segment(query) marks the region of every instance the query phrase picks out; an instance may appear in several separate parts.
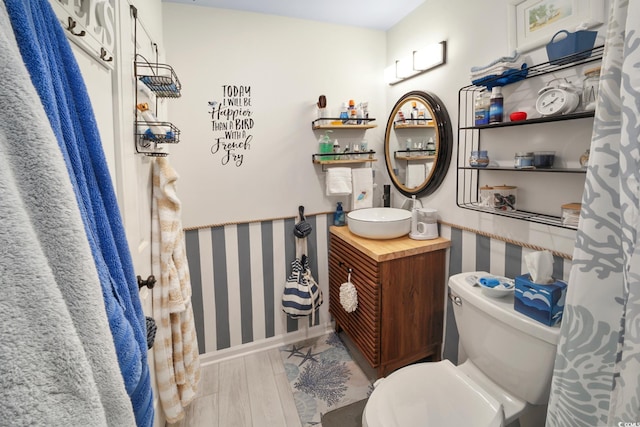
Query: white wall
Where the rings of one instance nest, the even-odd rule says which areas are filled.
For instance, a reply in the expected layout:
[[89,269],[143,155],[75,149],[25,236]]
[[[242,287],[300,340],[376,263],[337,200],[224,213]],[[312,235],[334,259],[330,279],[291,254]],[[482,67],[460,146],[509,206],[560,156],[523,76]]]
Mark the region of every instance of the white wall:
[[[180,175],[179,185],[185,227],[295,216],[301,203],[309,214],[334,210],[336,200],[324,196],[324,172],[312,163],[312,154],[317,152],[317,139],[322,134],[311,130],[311,121],[316,118],[316,103],[320,94],[326,95],[329,108],[337,114],[341,102],[350,100],[368,101],[371,115],[377,119],[378,127],[366,132],[366,138],[381,158],[386,110],[382,77],[386,49],[384,32],[268,15],[163,2],[164,32],[167,62],[173,66],[183,86],[182,97],[168,104],[170,120],[181,130],[180,143],[171,147],[170,160]],[[235,151],[242,156],[242,165],[222,164],[223,155],[210,153],[216,139],[224,134],[212,130],[209,101],[223,101],[223,85],[250,86],[250,113],[255,125],[245,133],[251,136],[250,149]],[[332,134],[341,141],[364,138],[365,132],[347,133],[343,131]],[[378,161],[376,167],[384,167],[384,161]]]
[[[434,92],[444,103],[452,120],[454,137],[457,142],[458,104],[458,91],[462,87],[470,84],[469,72],[471,67],[485,65],[497,58],[511,54],[508,39],[508,0],[490,0],[478,2],[463,0],[449,0],[437,2],[426,2],[387,33],[387,65],[423,46],[443,40],[447,41],[448,56],[446,65],[393,86],[387,86],[387,110],[390,111],[397,99],[403,94],[412,90],[422,90]],[[469,211],[457,207],[455,199],[456,189],[456,144],[449,171],[440,189],[428,197],[422,199],[423,205],[438,208],[441,220],[566,253],[572,254],[575,235],[574,231]],[[575,157],[575,161],[588,145],[583,139],[589,139],[592,120],[583,120],[562,129],[556,140],[574,139],[576,143],[565,157]],[[510,134],[511,139],[501,143],[502,151],[492,150],[494,155],[512,159],[514,151],[534,151],[516,149],[512,144],[514,139],[527,137],[526,131],[532,131],[521,127],[516,134]],[[529,63],[533,64],[547,61],[546,51],[543,47],[525,53]],[[540,185],[549,187],[553,193],[553,182],[541,180]],[[559,215],[559,203],[548,207],[555,210],[555,215]],[[510,107],[506,96],[505,109]],[[525,105],[531,112],[532,105]],[[606,3],[605,13],[609,11]]]

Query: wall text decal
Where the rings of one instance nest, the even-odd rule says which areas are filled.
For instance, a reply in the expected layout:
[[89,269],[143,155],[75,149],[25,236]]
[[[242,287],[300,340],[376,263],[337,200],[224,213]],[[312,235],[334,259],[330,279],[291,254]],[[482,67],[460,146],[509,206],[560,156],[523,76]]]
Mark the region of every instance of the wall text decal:
[[251,142],[253,138],[252,131],[254,124],[251,100],[251,86],[222,85],[223,93],[222,102],[210,101],[208,105],[212,108],[210,112],[214,137],[214,142],[210,150],[212,155],[220,155],[220,160],[222,165],[234,164],[237,168],[243,164],[245,153],[251,149]]

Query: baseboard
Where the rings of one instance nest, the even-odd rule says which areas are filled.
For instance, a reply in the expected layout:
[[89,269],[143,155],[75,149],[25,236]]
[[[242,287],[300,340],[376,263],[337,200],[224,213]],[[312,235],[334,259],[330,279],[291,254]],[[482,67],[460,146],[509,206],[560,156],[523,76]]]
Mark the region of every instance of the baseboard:
[[304,329],[278,336],[256,341],[226,349],[205,353],[200,355],[200,365],[203,367],[226,360],[245,356],[250,354],[267,350],[298,342],[303,340],[320,336],[334,331],[334,322],[328,322],[317,326],[304,328]]

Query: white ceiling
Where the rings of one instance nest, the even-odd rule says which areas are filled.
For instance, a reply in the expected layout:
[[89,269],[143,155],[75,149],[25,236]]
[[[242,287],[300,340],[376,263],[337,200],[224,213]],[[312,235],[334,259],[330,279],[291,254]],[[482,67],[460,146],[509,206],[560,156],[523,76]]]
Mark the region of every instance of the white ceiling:
[[255,12],[346,25],[368,28],[378,30],[387,30],[397,23],[426,0],[161,0],[165,2],[178,3]]

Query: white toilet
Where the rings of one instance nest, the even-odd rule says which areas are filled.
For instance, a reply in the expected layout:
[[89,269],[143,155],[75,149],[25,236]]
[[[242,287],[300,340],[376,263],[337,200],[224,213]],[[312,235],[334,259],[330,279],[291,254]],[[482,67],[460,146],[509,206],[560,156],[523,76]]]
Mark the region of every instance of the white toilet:
[[449,279],[455,317],[461,343],[468,357],[463,364],[456,366],[446,360],[438,362],[420,363],[401,368],[378,382],[367,403],[362,418],[362,427],[437,427],[458,426],[493,427],[505,426],[518,418],[527,406],[547,404],[559,334],[559,326],[548,327],[515,311],[513,307],[513,296],[494,298],[484,295],[478,286],[474,286],[468,276],[483,276],[485,271],[456,274]]

